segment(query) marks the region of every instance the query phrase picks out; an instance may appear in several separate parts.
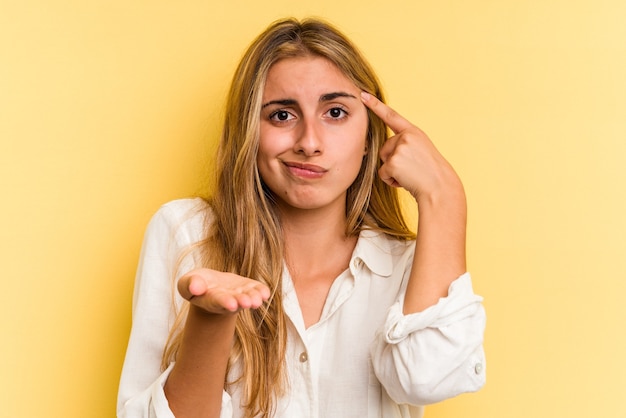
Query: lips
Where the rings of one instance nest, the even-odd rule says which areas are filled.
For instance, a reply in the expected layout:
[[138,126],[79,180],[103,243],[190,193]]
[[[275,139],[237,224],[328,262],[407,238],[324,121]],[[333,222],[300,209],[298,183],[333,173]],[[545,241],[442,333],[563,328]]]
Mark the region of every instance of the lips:
[[316,165],[296,162],[284,162],[284,164],[292,174],[300,177],[313,178],[318,178],[328,171],[324,168]]

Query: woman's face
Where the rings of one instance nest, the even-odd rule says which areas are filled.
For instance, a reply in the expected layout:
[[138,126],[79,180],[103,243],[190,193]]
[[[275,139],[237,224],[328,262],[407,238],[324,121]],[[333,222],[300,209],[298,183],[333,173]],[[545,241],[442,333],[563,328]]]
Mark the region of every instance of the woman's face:
[[351,81],[332,63],[324,58],[311,56],[280,60],[269,71],[263,96],[260,129],[260,141],[257,161],[261,177],[277,198],[280,205],[300,209],[334,208],[345,212],[345,202],[346,192],[357,176],[367,150],[366,139],[368,124],[367,111],[360,98],[360,89]]

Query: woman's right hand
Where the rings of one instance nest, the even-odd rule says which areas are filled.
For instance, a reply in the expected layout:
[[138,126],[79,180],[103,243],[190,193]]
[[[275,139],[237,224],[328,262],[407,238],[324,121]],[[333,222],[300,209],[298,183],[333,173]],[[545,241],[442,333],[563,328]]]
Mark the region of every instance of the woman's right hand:
[[189,271],[178,280],[178,290],[182,297],[194,305],[209,313],[218,314],[236,313],[240,310],[259,307],[270,298],[270,289],[261,282],[237,275],[204,268]]
[[260,282],[231,273],[202,268],[188,272],[179,279],[177,285],[180,295],[190,301],[191,305],[174,366],[164,386],[164,390],[168,405],[175,417],[219,417],[222,403],[224,386],[237,320],[235,313],[241,310],[260,307],[270,296],[270,289]]

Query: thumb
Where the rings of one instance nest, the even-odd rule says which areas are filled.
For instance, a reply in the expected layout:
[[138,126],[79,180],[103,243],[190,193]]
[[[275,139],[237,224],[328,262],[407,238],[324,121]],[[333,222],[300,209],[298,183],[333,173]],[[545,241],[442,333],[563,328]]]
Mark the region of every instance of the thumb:
[[199,296],[205,294],[207,290],[207,286],[205,282],[202,277],[196,274],[190,274],[192,275],[187,275],[180,278],[177,285],[179,292],[184,299],[189,300],[196,296]]

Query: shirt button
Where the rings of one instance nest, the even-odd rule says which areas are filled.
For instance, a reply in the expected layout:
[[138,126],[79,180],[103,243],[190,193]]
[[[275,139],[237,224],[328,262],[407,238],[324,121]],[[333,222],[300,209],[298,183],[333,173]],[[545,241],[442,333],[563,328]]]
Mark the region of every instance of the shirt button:
[[481,374],[483,370],[483,364],[481,363],[477,363],[474,368],[475,374]]
[[308,359],[308,354],[306,352],[302,352],[299,357],[299,361],[303,363],[307,361]]

